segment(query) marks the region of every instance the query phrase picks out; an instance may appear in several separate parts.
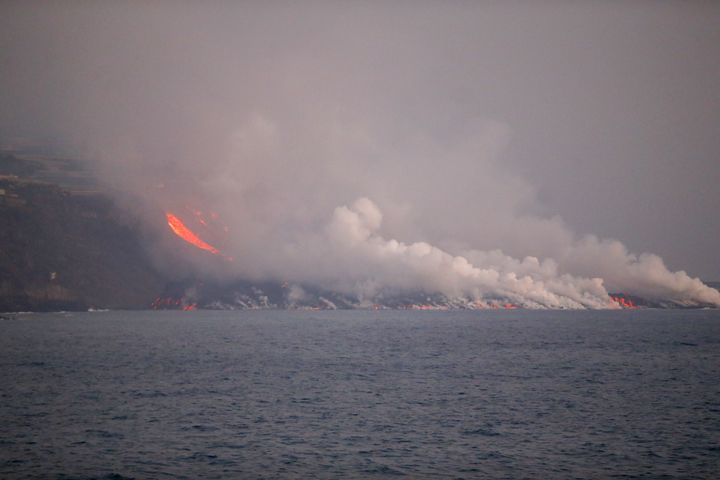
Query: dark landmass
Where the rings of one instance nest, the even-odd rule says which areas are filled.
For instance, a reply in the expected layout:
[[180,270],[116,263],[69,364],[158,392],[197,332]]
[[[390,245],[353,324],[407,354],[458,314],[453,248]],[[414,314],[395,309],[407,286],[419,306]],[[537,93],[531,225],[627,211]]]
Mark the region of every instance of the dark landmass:
[[[234,310],[257,309],[290,309],[313,310],[346,309],[467,309],[474,308],[470,299],[451,299],[441,294],[411,293],[389,293],[376,297],[371,301],[363,301],[354,296],[317,288],[312,286],[272,282],[259,282],[237,281],[225,283],[218,283],[188,279],[183,281],[171,282],[163,293],[154,303],[154,308],[163,309],[187,309]],[[502,299],[496,299],[497,308],[502,308],[508,303]]]
[[[150,266],[139,239],[138,231],[126,222],[123,213],[106,197],[89,191],[73,191],[32,179],[11,176],[0,170],[0,292],[0,311],[35,311],[86,310],[90,308],[147,308],[156,294],[163,289],[165,280]],[[15,172],[36,172],[29,169],[15,168]]]
[[[196,309],[221,310],[278,309],[319,310],[342,309],[379,309],[446,310],[507,309],[523,308],[502,297],[487,298],[482,302],[477,302],[470,298],[448,297],[439,293],[413,292],[385,292],[369,301],[364,301],[353,296],[305,285],[292,285],[285,283],[237,281],[224,283],[217,283],[187,279],[168,283],[162,295],[155,299],[151,308],[161,309],[192,310]],[[707,305],[697,305],[689,306],[669,301],[653,301],[639,297],[622,293],[609,293],[622,308],[694,309],[713,306]]]
[[[471,299],[451,298],[435,293],[387,292],[369,302],[352,296],[304,285],[290,285],[284,282],[251,282],[239,280],[220,283],[196,278],[176,279],[155,269],[147,256],[140,230],[131,217],[100,191],[94,179],[79,161],[37,155],[24,155],[0,151],[0,307],[0,312],[106,309],[210,309],[227,310],[260,309],[435,309],[516,308],[505,298],[489,298],[481,305]],[[619,293],[611,295],[623,305],[642,308],[684,308],[678,304],[657,302]],[[707,282],[713,287],[720,288],[720,282]]]

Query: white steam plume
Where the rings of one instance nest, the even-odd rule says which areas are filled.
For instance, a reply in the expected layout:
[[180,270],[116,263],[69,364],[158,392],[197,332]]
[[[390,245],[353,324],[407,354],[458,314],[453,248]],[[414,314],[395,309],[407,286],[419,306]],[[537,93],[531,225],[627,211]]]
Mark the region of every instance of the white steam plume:
[[[232,205],[225,211],[232,224],[243,230],[232,252],[238,260],[236,273],[260,279],[283,279],[343,291],[369,301],[388,292],[422,291],[478,300],[502,298],[528,308],[616,308],[607,291],[621,292],[653,300],[691,305],[700,304],[720,305],[720,293],[682,272],[670,272],[659,257],[649,254],[633,255],[617,240],[599,240],[593,236],[578,238],[561,220],[518,214],[523,204],[533,200],[531,188],[497,164],[508,136],[507,127],[495,122],[474,122],[452,146],[444,147],[426,136],[413,135],[410,142],[389,148],[376,140],[370,130],[325,120],[318,114],[313,125],[295,126],[291,145],[303,153],[299,158],[284,144],[285,126],[256,113],[233,135],[226,167],[203,180],[205,198],[215,205]],[[402,240],[388,239],[381,234],[383,215],[375,203],[363,195],[350,206],[333,207],[331,202],[342,202],[344,197],[369,191],[391,205],[394,212],[394,230]],[[517,259],[497,249],[485,250],[462,248],[456,245],[495,242],[501,247],[506,238],[519,238],[520,242],[506,241],[516,252],[529,244],[534,253]],[[379,163],[367,171],[367,158],[410,159],[413,168],[401,173],[393,171],[396,165]],[[449,225],[449,234],[464,233],[463,243],[437,236],[437,226]],[[294,169],[293,163],[303,163],[307,150],[315,154],[311,169]],[[247,161],[232,161],[236,158],[252,158],[256,167],[247,170]],[[443,205],[437,205],[436,189],[443,191]],[[459,191],[441,187],[437,182],[453,184]],[[287,161],[292,175],[282,174]],[[406,244],[414,236],[426,239]],[[274,189],[265,190],[260,186],[273,184]],[[447,169],[445,161],[459,169]]]
[[[425,242],[405,243],[378,235],[383,215],[371,200],[361,197],[350,206],[337,207],[322,234],[286,250],[290,255],[284,262],[287,267],[294,266],[306,272],[298,277],[286,277],[293,281],[306,282],[355,295],[359,298],[371,301],[385,292],[413,292],[442,293],[450,297],[465,297],[481,303],[488,299],[506,299],[524,308],[617,308],[617,304],[611,299],[600,277],[587,278],[559,272],[558,263],[552,259],[539,260],[531,255],[519,261],[497,250],[486,252],[470,251],[463,255],[453,255]],[[602,270],[625,292],[656,300],[668,300],[689,304],[698,303],[720,305],[718,292],[689,277],[684,272],[670,273],[657,256],[645,254],[638,258],[627,253],[619,242],[600,242],[590,237],[575,243],[563,260],[568,265],[581,259],[584,263],[573,272]],[[609,249],[591,253],[591,248]]]
[[[545,8],[500,4],[496,6],[421,2],[421,6],[317,3],[230,4],[114,3],[7,2],[0,7],[0,55],[4,75],[0,75],[0,137],[52,138],[89,158],[105,186],[120,198],[142,199],[139,211],[149,229],[165,233],[163,210],[181,211],[189,207],[218,211],[230,234],[220,246],[235,262],[211,262],[201,250],[182,259],[201,275],[293,282],[341,290],[368,301],[384,292],[420,290],[482,301],[499,297],[527,307],[578,308],[614,308],[607,292],[621,292],[655,300],[720,306],[720,293],[683,272],[672,272],[656,254],[633,254],[619,241],[580,236],[543,203],[543,179],[559,177],[574,199],[585,198],[576,178],[581,170],[613,171],[603,162],[634,162],[644,154],[643,172],[663,172],[653,162],[660,145],[644,151],[646,128],[655,132],[657,99],[680,98],[672,77],[673,95],[642,96],[665,77],[651,69],[666,63],[666,49],[637,38],[658,38],[675,49],[682,36],[666,30],[664,18],[678,19],[684,8],[674,4],[660,8],[591,5],[565,15],[563,3],[546,2]],[[170,235],[152,246],[158,266],[165,269],[177,245]],[[709,14],[682,19],[693,43],[707,41],[693,26],[715,18]],[[603,68],[582,46],[588,41],[604,46],[610,68]],[[711,95],[697,95],[710,126],[718,109],[706,104]],[[625,73],[643,64],[647,81],[628,82]],[[601,207],[580,202],[576,210],[594,219]],[[577,41],[558,34],[573,25]],[[621,8],[634,21],[616,22]],[[714,79],[701,64],[697,78]],[[670,189],[645,188],[654,198]],[[530,167],[546,177],[531,176],[521,167]],[[604,127],[612,138],[608,142],[596,126]],[[688,114],[682,124],[703,115]],[[652,33],[639,36],[635,25]],[[573,168],[575,158],[590,159]]]

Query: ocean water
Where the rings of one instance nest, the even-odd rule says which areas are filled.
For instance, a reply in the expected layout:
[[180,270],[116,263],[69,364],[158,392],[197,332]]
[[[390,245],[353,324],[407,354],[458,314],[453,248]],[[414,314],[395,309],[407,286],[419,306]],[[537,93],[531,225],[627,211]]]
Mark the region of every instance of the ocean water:
[[644,311],[610,312],[485,311],[481,312],[344,311],[330,312],[255,311],[233,312],[122,312],[26,315],[0,323],[0,478],[86,479],[307,478],[633,478],[720,478],[720,311]]

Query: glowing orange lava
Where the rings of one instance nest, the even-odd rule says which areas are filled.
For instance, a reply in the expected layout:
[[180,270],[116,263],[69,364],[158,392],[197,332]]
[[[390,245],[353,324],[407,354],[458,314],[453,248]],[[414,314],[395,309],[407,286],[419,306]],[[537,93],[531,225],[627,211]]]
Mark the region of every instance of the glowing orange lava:
[[619,296],[611,296],[610,298],[622,308],[627,309],[635,309],[639,307],[631,300],[620,296]]
[[167,222],[171,230],[178,236],[187,242],[198,248],[209,252],[216,255],[220,255],[220,251],[213,246],[207,243],[201,239],[182,222],[178,217],[171,213],[167,212],[166,214]]
[[197,303],[186,303],[182,298],[166,297],[157,297],[150,306],[154,310],[172,310],[193,311],[197,310]]

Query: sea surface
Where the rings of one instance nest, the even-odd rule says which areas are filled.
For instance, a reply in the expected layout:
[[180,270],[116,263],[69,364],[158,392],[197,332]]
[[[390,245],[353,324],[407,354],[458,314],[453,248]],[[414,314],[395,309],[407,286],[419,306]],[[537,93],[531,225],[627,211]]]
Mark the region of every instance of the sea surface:
[[0,322],[0,478],[86,479],[311,478],[505,478],[509,479],[684,478],[720,478],[720,311],[643,310],[614,312],[516,311],[455,312],[371,311],[111,312],[22,315]]

